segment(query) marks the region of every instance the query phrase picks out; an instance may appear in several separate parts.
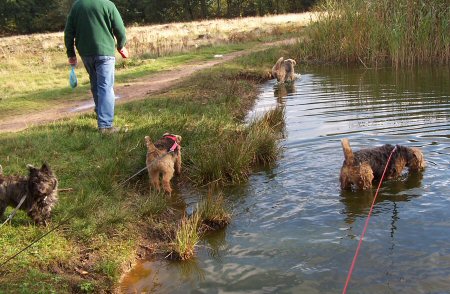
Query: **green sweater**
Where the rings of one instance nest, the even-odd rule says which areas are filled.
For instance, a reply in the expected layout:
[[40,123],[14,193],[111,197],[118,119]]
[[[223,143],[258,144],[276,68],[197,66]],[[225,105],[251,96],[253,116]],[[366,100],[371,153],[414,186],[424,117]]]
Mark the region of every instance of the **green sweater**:
[[67,57],[75,57],[75,45],[80,56],[92,56],[96,55],[115,56],[115,43],[114,36],[117,40],[117,48],[120,49],[124,47],[126,42],[126,36],[125,27],[122,19],[115,5],[110,0],[76,0],[69,13],[64,33],[65,45],[67,49]]

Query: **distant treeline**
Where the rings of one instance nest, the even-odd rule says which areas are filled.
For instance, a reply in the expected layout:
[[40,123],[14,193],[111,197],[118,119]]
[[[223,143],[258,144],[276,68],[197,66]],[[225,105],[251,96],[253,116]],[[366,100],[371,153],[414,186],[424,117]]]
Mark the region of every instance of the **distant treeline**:
[[[292,13],[308,10],[318,0],[163,0],[113,0],[120,12],[126,24],[146,24],[178,22],[216,18],[232,18],[242,16],[260,16],[268,14]],[[0,0],[0,35],[27,34],[31,33],[60,31],[64,29],[66,17],[74,0]]]

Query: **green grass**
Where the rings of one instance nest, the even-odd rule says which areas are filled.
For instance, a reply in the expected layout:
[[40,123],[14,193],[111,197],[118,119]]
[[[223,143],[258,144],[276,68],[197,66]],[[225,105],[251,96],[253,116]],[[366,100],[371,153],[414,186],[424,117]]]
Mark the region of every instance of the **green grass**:
[[[4,60],[0,68],[0,117],[4,118],[12,115],[28,113],[48,108],[58,103],[85,99],[89,99],[89,79],[80,59],[76,71],[79,86],[73,91],[69,86],[69,74],[70,68],[63,52],[55,52],[51,51],[44,54],[45,58],[27,54],[12,57]],[[235,44],[213,47],[202,47],[193,51],[154,59],[150,57],[142,56],[132,57],[126,60],[117,57],[116,74],[116,85],[129,82],[142,77],[179,67],[188,63],[206,61],[214,58],[214,54],[224,54],[256,46],[254,42],[245,44]]]
[[188,63],[200,62],[214,59],[214,55],[219,54],[225,54],[250,48],[255,45],[255,42],[251,42],[244,44],[233,44],[227,45],[202,47],[196,50],[184,53],[173,54],[155,59],[152,55],[146,55],[135,57],[128,59],[122,59],[118,60],[117,65],[118,70],[116,79],[118,83],[123,83],[155,73],[183,66]]

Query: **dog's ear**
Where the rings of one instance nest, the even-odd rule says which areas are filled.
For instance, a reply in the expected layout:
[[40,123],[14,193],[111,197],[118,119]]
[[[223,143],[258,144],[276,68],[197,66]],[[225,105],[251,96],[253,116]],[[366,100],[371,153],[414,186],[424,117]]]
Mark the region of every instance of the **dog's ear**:
[[40,170],[45,173],[48,174],[50,174],[52,172],[48,164],[47,163],[43,163]]
[[293,59],[292,58],[293,65],[296,65],[297,64],[295,60]]
[[417,148],[413,147],[412,146],[411,151],[408,157],[408,166],[413,165],[412,168],[419,170],[425,168],[426,166],[426,162],[425,162],[423,154],[421,150]]
[[182,139],[183,138],[179,135],[175,135],[176,139],[177,139],[177,143],[180,144]]
[[149,147],[150,144],[152,144],[151,140],[149,136],[145,136],[144,139],[145,142],[147,147]]
[[0,175],[4,174],[3,173],[3,170],[1,164],[0,166]]
[[37,169],[33,166],[34,165],[28,164],[26,165],[26,166],[29,170],[30,171]]

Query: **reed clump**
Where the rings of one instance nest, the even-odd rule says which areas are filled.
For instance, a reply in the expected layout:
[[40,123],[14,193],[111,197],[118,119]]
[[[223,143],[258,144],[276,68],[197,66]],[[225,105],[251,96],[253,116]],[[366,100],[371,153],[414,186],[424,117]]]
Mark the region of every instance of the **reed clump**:
[[172,243],[172,249],[167,258],[175,260],[188,260],[195,256],[195,249],[200,239],[199,227],[200,223],[200,215],[197,213],[193,213],[190,217],[184,216],[181,219],[177,229],[175,233],[175,237]]
[[304,43],[299,44],[299,59],[318,60],[328,62],[361,63],[365,66],[375,66],[390,63],[394,66],[409,66],[426,63],[433,64],[448,64],[450,55],[450,11],[447,0],[400,0],[396,1],[384,0],[375,1],[361,0],[326,0],[316,8],[320,11],[317,17],[317,21],[310,25],[306,31],[307,37]]
[[231,219],[231,213],[228,211],[223,194],[219,192],[220,193],[214,193],[211,189],[206,196],[202,200],[199,205],[198,210],[202,223],[200,230],[203,232],[212,231],[221,229],[225,227],[230,223]]
[[166,257],[167,259],[184,261],[191,260],[195,255],[196,248],[203,234],[207,232],[221,229],[227,226],[231,220],[231,214],[228,210],[222,193],[214,194],[211,189],[207,195],[201,200],[194,213],[189,217],[185,215],[180,219],[179,224],[173,233],[170,252]]
[[278,155],[279,150],[277,142],[280,137],[280,128],[284,123],[284,119],[283,110],[277,109],[270,111],[262,117],[255,120],[248,125],[239,128],[233,131],[223,133],[219,138],[215,138],[206,143],[200,148],[194,151],[191,159],[193,164],[190,168],[191,178],[192,182],[200,185],[210,183],[234,184],[242,182],[248,179],[253,167],[262,164],[269,164],[274,163]]
[[285,112],[284,107],[277,107],[266,112],[261,118],[257,119],[250,123],[248,135],[247,137],[248,143],[252,145],[254,150],[253,155],[252,162],[257,164],[270,165],[276,161],[279,151],[278,140],[284,135],[285,121]]

